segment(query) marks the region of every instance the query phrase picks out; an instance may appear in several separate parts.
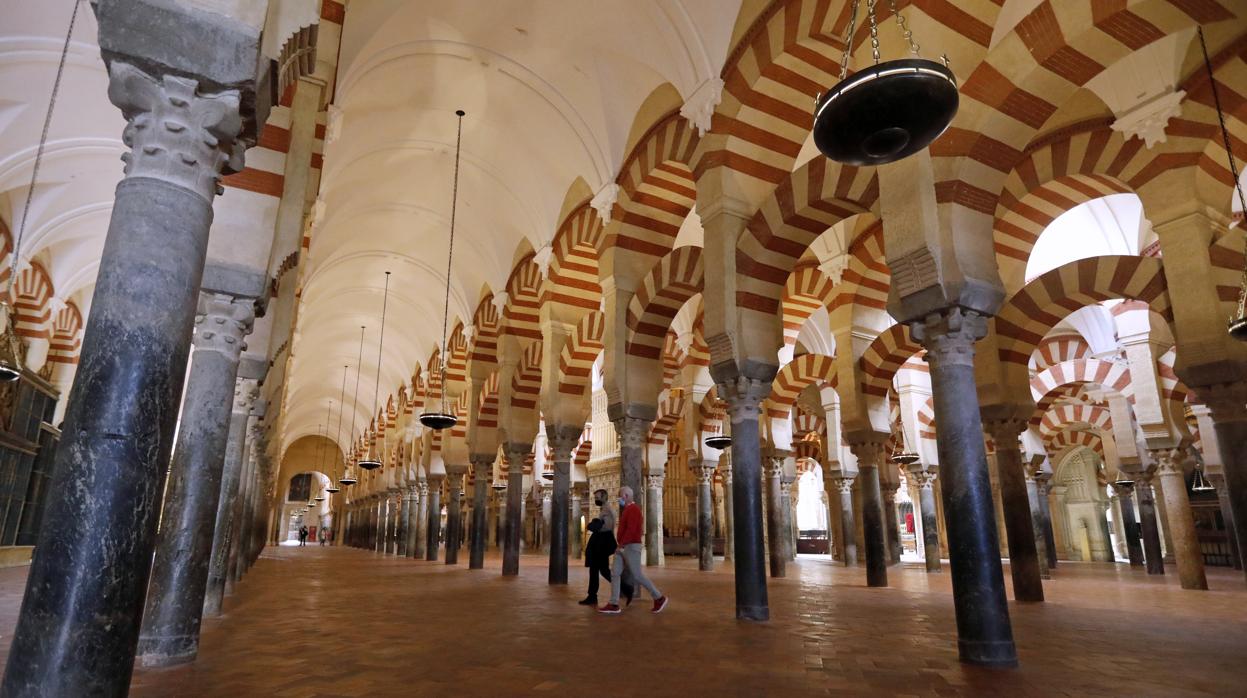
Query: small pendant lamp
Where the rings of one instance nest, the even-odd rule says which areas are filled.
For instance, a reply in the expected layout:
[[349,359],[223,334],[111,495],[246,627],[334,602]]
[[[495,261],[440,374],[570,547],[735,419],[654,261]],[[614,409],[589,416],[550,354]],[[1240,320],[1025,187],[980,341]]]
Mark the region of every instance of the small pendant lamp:
[[1203,464],[1197,464],[1194,469],[1191,487],[1191,492],[1210,492],[1215,491],[1215,487],[1206,479],[1203,473]]
[[[1228,162],[1233,180],[1233,185],[1243,213],[1247,216],[1247,199],[1244,195],[1236,163],[1231,146],[1231,142],[1220,100],[1218,90],[1202,27],[1197,28],[1204,60]],[[1227,323],[1227,331],[1231,337],[1240,341],[1247,341],[1247,257],[1245,257],[1243,273],[1241,278],[1236,313]],[[1203,478],[1197,468],[1196,481],[1205,485],[1207,489],[1197,490],[1193,487],[1193,491],[1207,491],[1213,489]],[[1245,239],[1244,252],[1247,256],[1247,237]]]
[[[343,380],[340,395],[339,405],[340,405],[337,433],[335,444],[341,443],[341,433],[342,419],[344,411],[344,403],[345,385],[349,366],[344,364]],[[346,487],[356,484],[357,480],[352,476],[351,472],[350,463],[344,464],[344,473],[338,480],[339,484]]]
[[731,446],[732,442],[731,436],[724,434],[715,434],[708,437],[703,442],[709,447],[722,450]]
[[[374,387],[374,404],[373,413],[376,414],[378,408],[380,372],[383,356],[382,352],[383,348],[385,322],[388,303],[388,286],[391,272],[386,270],[381,321],[381,326],[378,345],[378,358],[376,376]],[[369,451],[366,457],[358,462],[359,467],[365,470],[372,470],[382,467],[382,462],[374,456],[375,448],[375,434],[369,442]]]
[[465,115],[464,110],[457,110],[458,124],[452,192],[452,205],[448,249],[448,258],[441,350],[439,357],[441,382],[440,409],[433,411],[426,411],[419,416],[420,424],[435,430],[441,430],[455,426],[458,422],[457,416],[449,410],[446,398],[446,368],[448,361],[446,353],[449,300],[457,203],[457,193],[462,134],[462,120]]
[[[326,420],[324,425],[322,434],[323,438],[320,444],[319,452],[317,458],[317,470],[324,473],[324,458],[326,451],[325,441],[327,440],[328,423],[331,417],[333,402],[331,399],[328,404]],[[328,484],[323,491],[332,494],[340,491],[331,477]]]
[[852,0],[850,21],[845,35],[839,83],[816,98],[813,131],[815,144],[824,155],[835,161],[854,166],[880,165],[898,161],[923,149],[943,133],[955,116],[959,103],[957,83],[945,56],[942,64],[922,58],[895,0],[888,1],[903,38],[907,41],[913,57],[880,63],[876,9],[877,0],[866,0],[874,64],[849,76],[848,65],[861,0]]

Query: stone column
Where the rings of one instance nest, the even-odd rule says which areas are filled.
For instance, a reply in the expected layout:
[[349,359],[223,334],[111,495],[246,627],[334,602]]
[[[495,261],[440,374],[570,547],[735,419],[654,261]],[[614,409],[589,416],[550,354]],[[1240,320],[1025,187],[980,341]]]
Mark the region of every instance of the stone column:
[[1025,475],[1025,482],[1029,508],[1031,517],[1031,528],[1034,536],[1040,574],[1041,579],[1050,579],[1051,575],[1049,563],[1050,558],[1045,525],[1045,512],[1046,502],[1040,502],[1040,487],[1033,472],[1026,470]]
[[414,559],[426,559],[428,550],[429,510],[429,498],[430,488],[428,479],[418,481],[417,488],[417,505],[413,515],[415,522],[415,544],[413,554]]
[[782,578],[786,576],[786,567],[787,559],[783,519],[784,503],[781,485],[784,460],[791,452],[777,449],[766,457],[767,531],[766,541],[768,545],[770,572],[771,577]]
[[1151,483],[1153,475],[1149,473],[1139,475],[1136,481],[1136,488],[1140,521],[1140,529],[1147,573],[1159,575],[1164,573],[1164,564],[1153,490]]
[[665,564],[665,557],[663,531],[663,497],[665,477],[665,473],[657,473],[646,476],[646,513],[645,517],[646,561],[647,566],[661,566]]
[[704,460],[698,462],[696,470],[698,486],[697,495],[698,568],[702,571],[709,571],[713,569],[713,516],[711,490],[717,462]]
[[547,425],[547,438],[553,450],[553,476],[551,496],[549,557],[548,583],[564,585],[568,583],[568,561],[571,484],[571,459],[585,427],[581,425]]
[[1123,530],[1128,558],[1132,567],[1142,567],[1144,563],[1143,551],[1138,529],[1138,525],[1135,514],[1133,493],[1134,489],[1133,481],[1112,484],[1113,488],[1118,498],[1121,525]]
[[718,384],[717,394],[727,402],[731,425],[732,511],[734,530],[733,548],[735,573],[736,618],[748,620],[769,620],[769,614],[763,546],[761,485],[762,463],[759,435],[759,405],[770,393],[771,381],[739,376]]
[[[184,14],[172,8],[152,32],[133,32],[132,22],[151,22],[127,1],[97,7],[100,47],[108,62],[110,98],[128,122],[123,133],[125,176],[117,186],[76,375],[48,490],[56,494],[48,499],[0,693],[7,696],[125,694],[129,686],[152,563],[159,507],[178,413],[215,195],[223,172],[242,170],[242,154],[253,133],[239,138],[245,122],[254,123],[256,114],[243,114],[243,94],[254,87],[258,37],[224,26],[212,34],[221,60],[204,66],[182,56],[179,74],[149,74],[139,67],[153,65],[145,54],[158,36],[164,46],[191,40]],[[249,57],[250,70],[243,76],[234,57]]]
[[[621,485],[630,487],[634,494],[636,502],[642,506],[646,506],[643,476],[644,456],[652,420],[635,417],[622,417],[614,421],[620,444],[621,476]],[[609,493],[612,497],[616,493]]]
[[790,478],[786,473],[780,480],[782,511],[782,535],[784,547],[785,559],[789,561],[795,560],[797,544],[794,523],[796,517],[795,512],[795,499],[793,495],[793,488],[795,484],[795,478]]
[[1029,498],[1027,494],[1024,469],[1019,440],[1020,435],[1026,428],[1026,421],[1021,419],[1002,419],[987,422],[985,426],[996,444],[996,457],[1014,596],[1017,601],[1040,602],[1044,600],[1040,567]]
[[371,551],[379,553],[384,551],[384,538],[386,507],[386,500],[382,493],[373,494],[372,501],[372,527],[370,545]]
[[934,490],[934,482],[937,475],[934,471],[924,470],[917,470],[910,473],[919,491],[919,497],[917,502],[923,534],[923,541],[925,561],[925,568],[928,573],[939,573],[942,569],[939,542],[938,526]]
[[522,532],[523,481],[523,468],[526,457],[532,450],[532,444],[508,442],[504,446],[509,463],[504,530],[502,575],[507,576],[515,576],[519,574],[520,544]]
[[396,554],[400,557],[407,557],[410,519],[411,497],[409,489],[405,487],[397,489],[396,500],[398,507],[396,534]]
[[581,559],[584,543],[582,536],[581,519],[585,510],[582,506],[583,499],[587,496],[587,492],[581,490],[587,490],[587,485],[577,485],[572,488],[570,499],[570,528],[569,545],[572,551],[572,558]]
[[[1231,544],[1237,544],[1237,558],[1240,568],[1247,569],[1247,532],[1247,382],[1201,388],[1198,392],[1205,399],[1211,412],[1218,450],[1223,464],[1224,476],[1224,487],[1218,487],[1218,497],[1224,496],[1223,502],[1227,502],[1230,515],[1226,520],[1227,528],[1232,528]],[[1209,435],[1205,434],[1203,438],[1208,439]]]
[[428,491],[426,509],[427,522],[426,535],[426,561],[437,561],[441,534],[441,497],[444,474],[432,473],[427,477]]
[[551,518],[552,498],[551,488],[547,487],[543,487],[540,502],[541,506],[540,511],[536,514],[540,517],[534,521],[539,526],[538,533],[538,540],[540,541],[541,551],[549,555],[550,551]]
[[[197,314],[190,374],[187,378],[181,424],[165,498],[164,513],[151,575],[138,651],[143,666],[166,666],[192,661],[196,656],[212,541],[204,532],[214,530],[230,426],[241,432],[256,393],[254,380],[236,387],[239,360],[254,319],[254,299],[202,293]],[[231,421],[231,404],[242,412]]]
[[226,595],[233,595],[236,582],[240,581],[247,565],[247,551],[251,537],[254,532],[254,498],[257,487],[258,473],[267,457],[266,453],[267,443],[263,440],[257,440],[258,447],[254,453],[254,457],[245,461],[238,496],[236,497],[233,516],[238,523],[238,535],[231,541],[228,553],[226,584]]
[[974,343],[987,334],[986,317],[954,307],[910,325],[910,335],[927,350],[925,358],[930,367],[935,419],[940,433],[937,443],[961,661],[972,663],[1013,667],[1017,662],[1005,592],[974,370]]
[[492,475],[492,466],[495,459],[492,454],[473,454],[470,458],[474,470],[473,501],[471,525],[471,539],[469,553],[469,569],[483,569],[484,556],[487,537],[488,489]]
[[1235,569],[1239,570],[1243,569],[1242,560],[1238,545],[1235,522],[1230,504],[1229,495],[1224,475],[1215,473],[1207,475],[1212,485],[1216,488],[1219,506],[1227,532],[1227,542],[1230,548],[1232,564]]
[[1046,557],[1046,565],[1049,570],[1057,568],[1057,551],[1052,521],[1049,495],[1051,474],[1038,470],[1031,476],[1035,484],[1036,494],[1035,508],[1041,523],[1040,528],[1043,541],[1043,547]]
[[229,557],[231,549],[239,538],[240,518],[235,515],[239,498],[243,473],[251,459],[250,450],[262,449],[261,442],[263,429],[257,418],[236,439],[232,429],[235,424],[247,425],[255,404],[255,398],[258,393],[258,385],[243,383],[238,390],[246,390],[250,398],[249,404],[242,394],[238,394],[232,418],[230,441],[225,458],[219,495],[202,610],[204,616],[215,617],[221,615],[229,574]]
[[861,498],[863,531],[867,569],[867,584],[872,587],[887,587],[887,553],[878,467],[880,462],[884,459],[884,443],[880,441],[860,441],[855,443],[850,443],[850,448],[858,460],[858,476]]
[[725,540],[724,551],[724,563],[734,560],[734,539],[735,535],[734,514],[733,471],[730,459],[730,450],[722,454],[720,461],[720,468],[723,491],[723,506],[724,514],[723,527]]
[[445,555],[445,563],[449,565],[457,564],[458,552],[461,544],[462,522],[462,510],[461,505],[463,485],[466,468],[457,467],[447,473],[448,494],[447,511],[448,509]]
[[398,489],[388,489],[384,497],[386,507],[385,554],[395,554],[397,546],[400,501]]
[[[902,549],[895,499],[900,483],[889,482],[881,484],[882,505],[888,552],[888,565],[895,565],[901,562]],[[885,457],[886,467],[891,468],[895,466],[887,462]]]
[[1172,538],[1176,563],[1182,589],[1208,589],[1203,560],[1196,533],[1188,496],[1182,463],[1183,449],[1157,449],[1150,452],[1157,462],[1157,472],[1161,480],[1163,494],[1165,499],[1166,523]]
[[834,479],[840,499],[841,527],[843,531],[842,542],[843,552],[843,564],[847,567],[857,565],[857,547],[854,532],[856,528],[853,503],[853,489],[854,477],[840,477]]

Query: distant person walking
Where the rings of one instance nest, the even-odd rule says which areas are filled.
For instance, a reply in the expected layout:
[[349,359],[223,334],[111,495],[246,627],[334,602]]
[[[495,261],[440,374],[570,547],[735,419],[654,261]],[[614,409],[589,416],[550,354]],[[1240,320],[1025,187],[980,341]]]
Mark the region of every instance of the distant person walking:
[[604,577],[609,585],[612,580],[610,565],[610,559],[617,549],[617,544],[614,533],[615,523],[615,516],[607,500],[608,494],[606,490],[600,489],[594,492],[594,503],[599,509],[599,513],[587,526],[590,536],[585,549],[585,565],[590,572],[587,596],[578,604],[598,606],[599,575]]
[[612,591],[609,603],[598,609],[601,614],[618,614],[622,612],[619,605],[622,577],[625,570],[632,576],[635,582],[648,590],[654,599],[652,613],[660,613],[666,608],[669,600],[645,575],[641,566],[643,515],[639,506],[635,503],[633,490],[628,486],[622,486],[619,491],[620,516],[616,532],[616,537],[619,548],[614,562],[612,582]]
[[309,529],[305,526],[301,526],[298,533],[300,547],[305,547],[306,543],[309,533]]
[[330,539],[331,533],[330,529],[326,528],[321,528],[318,533],[318,539],[319,545],[323,547],[327,542]]

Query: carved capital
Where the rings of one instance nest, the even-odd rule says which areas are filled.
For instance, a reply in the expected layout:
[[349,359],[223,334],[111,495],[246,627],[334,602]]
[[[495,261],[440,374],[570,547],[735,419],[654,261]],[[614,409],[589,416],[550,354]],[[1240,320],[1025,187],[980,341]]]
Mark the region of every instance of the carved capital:
[[236,414],[248,414],[259,394],[259,388],[258,381],[250,379],[241,379],[236,382],[233,407],[232,411]]
[[1162,448],[1148,451],[1156,463],[1156,472],[1160,474],[1175,474],[1180,477],[1184,477],[1184,471],[1182,463],[1184,454],[1184,449],[1176,448]]
[[619,436],[621,448],[642,448],[646,446],[652,421],[635,417],[624,417],[613,421]]
[[713,461],[699,461],[692,468],[697,479],[699,485],[707,485],[712,483],[717,464]]
[[648,489],[655,489],[659,491],[662,491],[665,481],[665,474],[652,474],[646,476],[646,484]]
[[909,325],[912,338],[926,349],[925,360],[934,365],[961,365],[973,367],[974,359],[974,344],[987,334],[987,318],[975,312],[954,307],[940,313],[933,313],[920,322],[914,322]]
[[246,349],[244,339],[251,331],[255,317],[254,303],[248,299],[238,299],[225,294],[200,293],[195,320],[195,329],[192,344],[196,351],[213,351],[221,354],[231,361],[237,362],[242,351]]
[[859,441],[849,443],[850,450],[858,460],[858,466],[859,470],[866,468],[877,468],[881,462],[883,458],[885,450],[885,443],[881,441]]
[[417,486],[419,497],[423,500],[427,498],[429,491],[429,483],[426,481],[421,481]]
[[570,461],[584,431],[583,425],[579,426],[571,425],[547,425],[546,432],[555,462],[566,462]]
[[1027,427],[1027,421],[1023,419],[994,419],[983,422],[984,429],[995,442],[997,450],[1006,449],[1020,450],[1019,438],[1021,434]]
[[920,490],[932,490],[937,475],[934,471],[923,471],[909,472],[909,477]]
[[122,155],[126,176],[158,179],[190,190],[210,202],[220,191],[220,175],[242,171],[245,145],[237,139],[244,125],[240,107],[241,94],[237,89],[201,95],[197,80],[170,75],[156,77],[122,60],[113,60],[109,66],[109,100],[122,111],[128,123],[123,132],[123,141],[132,151]]
[[733,379],[717,384],[717,393],[727,404],[730,421],[734,423],[758,419],[761,402],[768,397],[771,391],[771,382],[743,376],[739,376]]
[[853,477],[841,477],[839,478],[833,478],[833,482],[838,490],[842,494],[851,494],[852,488],[855,478]]

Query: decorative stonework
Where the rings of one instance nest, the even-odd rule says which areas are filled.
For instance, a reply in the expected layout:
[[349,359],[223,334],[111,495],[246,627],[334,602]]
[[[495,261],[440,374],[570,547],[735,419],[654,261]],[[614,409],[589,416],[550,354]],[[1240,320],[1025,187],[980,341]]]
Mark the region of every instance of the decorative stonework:
[[925,246],[895,260],[890,260],[888,264],[891,271],[892,286],[898,297],[903,298],[928,288],[940,285],[941,281],[938,265],[930,250]]
[[930,363],[944,365],[961,365],[974,367],[974,343],[987,334],[987,318],[977,313],[957,307],[953,307],[941,313],[934,313],[919,322],[909,324],[911,336],[926,349],[925,360]]
[[235,414],[248,414],[252,408],[255,401],[259,394],[259,390],[258,381],[250,379],[241,379],[236,382],[234,400],[232,412]]
[[1184,453],[1184,449],[1174,448],[1151,449],[1150,453],[1155,461],[1157,474],[1176,474],[1184,478],[1184,472],[1182,464],[1182,460]]
[[598,213],[602,221],[603,225],[609,224],[612,219],[613,208],[616,205],[621,188],[617,183],[611,182],[601,188],[593,197],[590,202],[590,206]]
[[642,448],[646,445],[652,421],[634,417],[625,417],[614,421],[615,427],[620,439],[620,448]]
[[661,492],[663,489],[665,481],[665,475],[661,474],[652,474],[646,476],[646,485],[648,489]]
[[553,453],[553,458],[556,463],[561,462],[565,463],[570,461],[573,453],[579,443],[580,438],[583,433],[583,426],[579,427],[570,425],[549,425],[546,430],[549,443]]
[[885,449],[885,443],[881,441],[861,441],[849,444],[850,450],[858,460],[858,466],[859,470],[866,468],[877,468],[884,455]]
[[693,468],[699,485],[708,485],[712,483],[716,464],[713,462],[702,461]]
[[995,443],[997,449],[1007,448],[1011,445],[1014,450],[1020,450],[1019,436],[1027,427],[1027,421],[1022,419],[1001,419],[985,421],[983,426]]
[[238,89],[214,94],[199,94],[197,81],[168,74],[158,79],[123,61],[115,60],[110,64],[109,98],[122,112],[128,122],[123,132],[123,141],[132,151],[122,155],[126,177],[156,179],[190,190],[210,202],[221,190],[219,183],[220,175],[242,171],[245,144],[235,141],[243,127]]
[[222,354],[231,360],[237,362],[242,351],[246,349],[244,338],[251,331],[255,316],[254,305],[252,299],[237,299],[229,295],[201,293],[195,319],[195,331],[192,343],[196,351],[214,351]]
[[698,86],[682,106],[680,110],[680,115],[689,122],[690,126],[697,129],[699,136],[703,136],[711,130],[713,113],[722,100],[722,92],[725,83],[720,77],[711,77]]
[[1165,129],[1169,121],[1181,115],[1181,103],[1186,93],[1180,90],[1158,96],[1120,115],[1111,125],[1112,130],[1125,134],[1127,138],[1136,137],[1143,141],[1149,150],[1157,143],[1164,143],[1166,139]]
[[759,415],[759,407],[761,403],[771,393],[771,382],[740,376],[732,380],[717,384],[717,393],[727,403],[729,416],[732,423],[738,423],[749,419],[756,420]]
[[843,477],[839,478],[834,478],[833,482],[837,489],[842,495],[847,494],[851,494],[852,488],[855,478],[853,477]]

